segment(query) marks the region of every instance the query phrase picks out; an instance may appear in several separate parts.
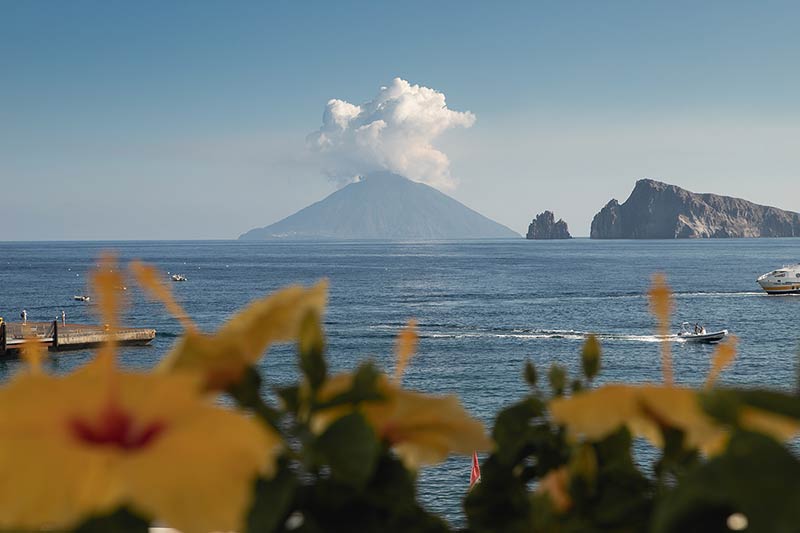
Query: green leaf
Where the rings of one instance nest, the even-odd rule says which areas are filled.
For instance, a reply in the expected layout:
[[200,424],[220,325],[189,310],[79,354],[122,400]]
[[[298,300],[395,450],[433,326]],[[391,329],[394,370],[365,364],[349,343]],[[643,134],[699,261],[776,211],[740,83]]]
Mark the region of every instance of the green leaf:
[[84,522],[74,530],[74,533],[148,533],[150,522],[135,514],[126,508],[120,508],[113,512],[105,515],[92,517]]
[[756,433],[737,431],[733,435],[724,453],[711,459],[680,479],[678,485],[663,498],[654,515],[653,528],[654,533],[669,533],[679,531],[727,532],[726,519],[733,513],[742,513],[747,517],[749,525],[747,531],[782,533],[796,532],[800,522],[800,462],[785,448],[769,437]]
[[301,370],[307,379],[312,390],[315,392],[324,381],[327,373],[327,366],[324,357],[324,337],[319,314],[311,310],[304,318],[300,327],[299,341],[298,345],[299,357],[299,365]]
[[356,405],[362,402],[373,401],[378,401],[383,399],[383,395],[377,389],[378,379],[381,375],[372,363],[368,361],[360,365],[355,373],[351,389],[335,396],[327,401],[319,403],[314,406],[316,410],[350,404]]
[[276,475],[270,480],[260,478],[256,481],[254,489],[254,501],[247,518],[247,531],[254,533],[268,533],[280,529],[292,511],[291,506],[298,483],[294,473],[290,470],[288,462],[284,459],[279,463]]
[[553,364],[550,368],[548,375],[550,385],[554,396],[562,396],[566,387],[567,375],[566,371],[561,365]]
[[367,401],[374,399],[377,392],[377,383],[381,374],[370,360],[360,365],[359,366],[354,376],[352,391],[354,402]]
[[771,413],[795,419],[800,421],[800,398],[790,394],[780,392],[763,390],[745,390],[717,389],[700,394],[700,401],[701,405],[705,411],[718,420],[729,425],[737,425],[740,411],[745,406],[756,408]]
[[743,390],[738,392],[739,399],[745,405],[798,420],[800,420],[800,398],[790,394],[775,391],[761,390]]
[[538,399],[530,397],[501,411],[497,417],[493,431],[493,437],[497,445],[497,452],[498,459],[505,464],[512,464],[519,460],[522,453],[528,445],[528,440],[533,419],[542,415],[544,406]]
[[280,433],[282,430],[280,423],[280,413],[272,407],[266,404],[261,396],[261,378],[257,370],[253,366],[249,366],[244,372],[240,381],[231,385],[226,391],[232,396],[240,407],[247,410],[252,410],[257,417],[263,422]]
[[588,336],[583,346],[581,354],[582,364],[584,374],[588,380],[592,380],[598,373],[600,368],[601,352],[600,342],[594,334]]
[[281,387],[274,389],[275,392],[282,402],[285,410],[293,414],[297,414],[300,408],[300,390],[298,386],[288,386],[286,387]]
[[323,464],[329,465],[333,479],[356,488],[362,488],[369,480],[373,474],[380,451],[380,445],[376,436],[370,425],[360,413],[354,412],[341,417],[329,426],[323,434],[319,436],[314,444],[314,452]]
[[693,448],[687,448],[684,443],[685,441],[685,436],[683,432],[679,430],[665,426],[661,426],[661,432],[664,440],[663,453],[661,458],[656,463],[654,469],[657,476],[664,483],[668,481],[667,475],[678,476],[684,473],[697,464],[700,458],[698,450]]
[[464,501],[464,508],[468,521],[469,531],[473,533],[526,533],[531,531],[534,518],[530,495],[526,483],[518,476],[514,475],[514,467],[499,461],[497,455],[492,455],[482,464],[481,481],[467,495]]
[[538,377],[536,368],[534,364],[528,359],[525,364],[524,375],[526,382],[532,387],[536,387]]
[[718,421],[724,424],[733,426],[737,424],[739,410],[741,406],[739,399],[734,391],[717,389],[706,392],[700,392],[698,395],[698,400],[703,410]]
[[[573,500],[573,508],[565,522],[564,530],[575,531],[593,530],[598,531],[633,532],[646,531],[651,513],[653,493],[650,481],[636,468],[631,455],[632,436],[627,429],[622,428],[591,446],[594,453],[593,457],[584,450],[585,457],[573,458],[570,465],[572,476],[569,490]],[[573,475],[578,473],[577,467],[590,474],[595,469],[594,479],[589,475]]]
[[368,532],[391,533],[398,532],[445,533],[449,530],[443,521],[420,506],[415,497],[414,475],[405,468],[399,460],[385,450],[380,454],[374,475],[363,489],[357,490],[350,486],[329,478],[322,478],[313,486],[308,488],[301,498],[302,506],[298,509],[304,517],[303,525],[297,531],[301,533],[339,533]]

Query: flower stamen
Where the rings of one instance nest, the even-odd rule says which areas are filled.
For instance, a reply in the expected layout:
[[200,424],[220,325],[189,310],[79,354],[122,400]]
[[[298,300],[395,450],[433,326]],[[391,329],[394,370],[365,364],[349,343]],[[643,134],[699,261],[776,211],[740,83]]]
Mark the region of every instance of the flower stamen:
[[88,444],[114,446],[123,450],[132,451],[144,448],[152,442],[165,429],[165,425],[159,421],[151,422],[138,428],[134,425],[134,421],[132,416],[116,405],[110,404],[100,416],[98,421],[93,423],[83,418],[75,418],[70,421],[70,428],[75,436],[82,442]]

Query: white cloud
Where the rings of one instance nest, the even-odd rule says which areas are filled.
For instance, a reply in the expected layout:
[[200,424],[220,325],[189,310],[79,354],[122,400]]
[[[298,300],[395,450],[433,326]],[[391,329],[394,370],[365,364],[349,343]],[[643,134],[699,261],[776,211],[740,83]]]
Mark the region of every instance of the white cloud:
[[453,111],[447,108],[444,94],[433,89],[412,84],[396,77],[388,87],[382,87],[374,99],[357,106],[339,99],[330,100],[325,109],[322,128],[306,137],[309,148],[320,156],[324,173],[336,181],[345,183],[372,172],[385,170],[443,189],[452,189],[456,184],[450,174],[450,162],[447,155],[435,148],[431,143],[448,128],[472,126],[476,120],[474,113]]

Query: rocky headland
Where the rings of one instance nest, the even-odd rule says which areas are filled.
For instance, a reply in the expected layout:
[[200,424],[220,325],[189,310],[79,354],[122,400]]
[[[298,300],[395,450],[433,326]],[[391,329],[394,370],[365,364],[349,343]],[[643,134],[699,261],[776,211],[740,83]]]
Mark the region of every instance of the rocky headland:
[[533,240],[570,239],[572,238],[568,230],[567,223],[562,219],[556,221],[553,212],[549,211],[545,211],[536,216],[530,224],[526,235],[526,239]]
[[629,197],[622,205],[614,198],[593,218],[590,236],[594,239],[664,239],[689,238],[786,237],[800,236],[800,214],[772,207],[759,205],[742,199],[707,193],[702,194],[694,193],[676,186],[649,179],[640,179]]

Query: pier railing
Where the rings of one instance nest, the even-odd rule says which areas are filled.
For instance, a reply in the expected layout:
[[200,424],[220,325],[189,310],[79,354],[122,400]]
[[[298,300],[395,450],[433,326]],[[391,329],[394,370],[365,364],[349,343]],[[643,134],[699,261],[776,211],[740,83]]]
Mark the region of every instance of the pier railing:
[[96,325],[70,324],[63,324],[55,320],[51,322],[4,323],[0,324],[0,355],[17,350],[21,347],[26,338],[47,346],[54,351],[66,349],[74,349],[99,345],[113,337],[117,342],[125,344],[148,344],[155,336],[155,330],[139,328],[117,328],[112,331],[106,326]]

